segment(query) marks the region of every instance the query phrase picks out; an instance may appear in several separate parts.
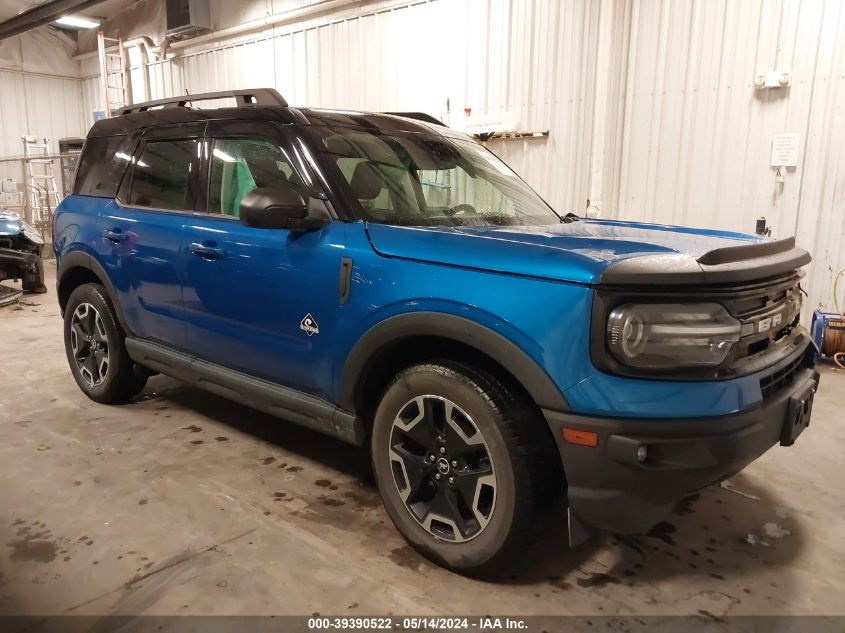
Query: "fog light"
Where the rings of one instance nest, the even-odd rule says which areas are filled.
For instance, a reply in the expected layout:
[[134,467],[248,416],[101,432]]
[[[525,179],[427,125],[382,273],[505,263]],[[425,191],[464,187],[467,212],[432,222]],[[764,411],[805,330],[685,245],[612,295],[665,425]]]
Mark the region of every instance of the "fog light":
[[648,450],[646,446],[642,445],[637,448],[637,454],[636,454],[638,462],[642,463],[645,462],[648,456]]

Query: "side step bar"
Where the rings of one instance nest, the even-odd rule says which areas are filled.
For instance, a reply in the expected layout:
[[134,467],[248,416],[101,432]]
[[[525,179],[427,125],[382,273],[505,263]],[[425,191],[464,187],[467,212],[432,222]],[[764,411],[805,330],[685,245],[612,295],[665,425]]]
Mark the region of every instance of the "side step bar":
[[353,414],[317,397],[229,369],[142,339],[127,337],[125,343],[129,356],[137,364],[246,405],[357,446],[363,446],[366,434],[363,422]]

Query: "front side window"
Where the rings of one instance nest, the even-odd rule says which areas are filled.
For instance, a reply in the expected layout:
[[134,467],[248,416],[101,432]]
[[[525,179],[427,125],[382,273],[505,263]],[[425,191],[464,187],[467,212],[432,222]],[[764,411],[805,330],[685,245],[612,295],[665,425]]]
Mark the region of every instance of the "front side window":
[[188,197],[188,183],[197,149],[198,140],[193,139],[150,141],[144,143],[135,162],[129,197],[129,205],[169,210],[187,210],[192,207]]
[[282,183],[291,182],[301,185],[301,180],[292,167],[289,159],[276,144],[264,139],[254,138],[218,138],[212,142],[208,212],[238,217],[241,201],[246,194],[257,187],[270,188],[278,186]]
[[439,225],[456,226],[513,225],[544,225],[560,223],[560,218],[536,193],[498,158],[481,145],[472,141],[415,133],[387,133],[350,127],[314,127],[313,134],[317,135],[317,148],[326,160],[337,167],[353,198],[358,202],[360,215],[368,221],[411,226]]

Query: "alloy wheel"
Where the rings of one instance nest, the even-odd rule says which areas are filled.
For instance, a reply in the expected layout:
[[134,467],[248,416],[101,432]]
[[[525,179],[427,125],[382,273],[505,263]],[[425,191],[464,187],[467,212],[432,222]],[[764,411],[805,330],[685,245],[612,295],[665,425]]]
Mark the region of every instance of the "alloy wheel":
[[477,537],[485,528],[491,518],[496,498],[496,475],[488,446],[480,430],[470,416],[449,399],[434,395],[423,395],[411,399],[401,407],[392,424],[389,452],[393,480],[400,497],[413,518],[433,536],[452,542],[463,542]]
[[71,321],[70,339],[71,347],[78,372],[89,386],[94,387],[99,386],[106,378],[109,367],[109,351],[106,330],[100,314],[96,308],[90,303],[80,303],[74,311]]

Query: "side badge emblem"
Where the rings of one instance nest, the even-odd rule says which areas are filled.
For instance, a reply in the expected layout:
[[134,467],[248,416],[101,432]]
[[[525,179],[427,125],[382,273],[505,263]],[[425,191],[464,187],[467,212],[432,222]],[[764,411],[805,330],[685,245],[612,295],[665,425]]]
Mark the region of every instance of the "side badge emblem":
[[302,320],[300,323],[300,329],[308,334],[309,337],[313,335],[319,333],[319,328],[317,323],[313,316],[309,312]]

